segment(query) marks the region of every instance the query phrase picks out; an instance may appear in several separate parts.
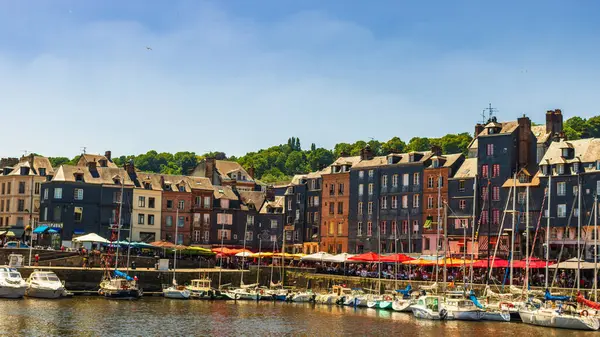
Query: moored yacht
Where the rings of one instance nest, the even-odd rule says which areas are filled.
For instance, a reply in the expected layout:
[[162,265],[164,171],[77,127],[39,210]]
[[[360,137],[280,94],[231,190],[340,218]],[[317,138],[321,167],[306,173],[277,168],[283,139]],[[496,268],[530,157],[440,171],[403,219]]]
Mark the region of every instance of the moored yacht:
[[135,279],[126,274],[117,270],[114,270],[114,276],[106,278],[100,283],[100,288],[98,291],[99,295],[112,299],[137,299],[142,297],[143,292],[138,286],[136,277]]
[[26,295],[29,297],[41,298],[54,299],[66,296],[67,294],[63,281],[62,283],[53,271],[43,271],[35,270],[28,278],[26,281],[27,286]]
[[19,298],[23,297],[26,291],[27,287],[26,283],[21,276],[17,269],[6,266],[0,266],[0,298]]
[[434,295],[423,295],[417,299],[417,302],[411,306],[411,310],[416,318],[432,320],[442,320],[451,319],[452,317],[448,315],[448,310],[443,306],[444,298],[440,296]]
[[211,287],[211,279],[206,278],[202,279],[195,279],[191,280],[191,284],[185,288],[190,291],[191,295],[190,294],[191,298],[198,299],[222,299],[222,295],[220,291]]

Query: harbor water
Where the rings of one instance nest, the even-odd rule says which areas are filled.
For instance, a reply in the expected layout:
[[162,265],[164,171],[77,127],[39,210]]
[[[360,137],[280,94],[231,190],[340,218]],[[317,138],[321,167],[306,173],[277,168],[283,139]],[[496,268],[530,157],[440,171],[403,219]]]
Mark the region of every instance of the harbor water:
[[478,336],[482,337],[493,336],[528,336],[595,336],[599,332],[586,332],[552,329],[525,325],[520,323],[476,322],[449,321],[445,322],[417,320],[410,314],[371,309],[296,303],[237,301],[212,301],[192,300],[186,301],[149,297],[136,301],[118,301],[95,297],[76,297],[62,300],[43,300],[29,299],[0,301],[0,336]]

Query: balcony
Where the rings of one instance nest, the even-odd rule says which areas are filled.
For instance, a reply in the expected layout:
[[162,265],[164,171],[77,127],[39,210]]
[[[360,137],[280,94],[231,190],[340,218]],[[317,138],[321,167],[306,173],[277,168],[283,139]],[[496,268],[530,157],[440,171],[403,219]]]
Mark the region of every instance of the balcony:
[[409,192],[410,188],[410,186],[408,185],[405,185],[401,186],[401,191],[404,192]]
[[423,189],[422,188],[420,184],[416,185],[412,185],[411,190],[413,192],[419,192]]
[[410,211],[410,212],[412,215],[416,215],[420,214],[420,212],[418,208],[412,208]]

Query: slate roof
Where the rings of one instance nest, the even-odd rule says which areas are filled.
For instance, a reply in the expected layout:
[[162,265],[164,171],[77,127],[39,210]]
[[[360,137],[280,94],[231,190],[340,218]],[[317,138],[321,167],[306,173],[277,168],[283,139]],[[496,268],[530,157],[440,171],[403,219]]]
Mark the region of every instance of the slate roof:
[[466,158],[455,174],[454,173],[453,179],[457,179],[474,178],[477,173],[477,158]]
[[[595,162],[600,159],[600,139],[596,138],[587,138],[589,139],[584,139],[568,141],[552,142],[539,164],[541,165],[546,164],[570,163],[574,162],[591,163]],[[570,159],[562,158],[562,148],[572,148],[574,151],[574,157]]]
[[112,160],[108,160],[107,156],[102,155],[88,154],[82,154],[78,161],[77,166],[85,166],[90,162],[95,162],[99,163],[96,165],[100,166],[99,162],[102,160],[106,160],[107,164],[107,167],[113,168],[117,168],[117,166]]
[[[130,178],[126,171],[120,168],[104,167],[98,167],[94,170],[91,171],[86,167],[67,165],[61,165],[56,171],[52,181],[76,182],[76,174],[83,174],[83,182],[92,184],[111,185],[116,185],[120,186],[122,181],[125,186],[136,186]],[[119,179],[119,184],[115,183],[115,179]]]
[[[262,214],[283,214],[284,203],[285,197],[283,196],[276,196],[274,200],[275,201],[266,201],[260,209],[259,213]],[[270,213],[268,212],[269,208],[271,209],[275,209],[278,210],[274,213]]]

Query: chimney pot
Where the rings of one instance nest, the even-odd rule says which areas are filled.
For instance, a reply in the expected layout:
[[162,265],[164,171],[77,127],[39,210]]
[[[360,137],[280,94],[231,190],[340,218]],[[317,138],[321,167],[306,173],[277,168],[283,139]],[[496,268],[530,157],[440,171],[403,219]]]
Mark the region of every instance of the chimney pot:
[[112,161],[111,156],[111,152],[112,151],[109,150],[105,151],[105,157],[110,161]]

